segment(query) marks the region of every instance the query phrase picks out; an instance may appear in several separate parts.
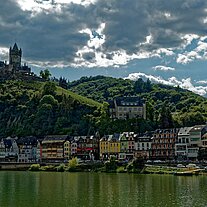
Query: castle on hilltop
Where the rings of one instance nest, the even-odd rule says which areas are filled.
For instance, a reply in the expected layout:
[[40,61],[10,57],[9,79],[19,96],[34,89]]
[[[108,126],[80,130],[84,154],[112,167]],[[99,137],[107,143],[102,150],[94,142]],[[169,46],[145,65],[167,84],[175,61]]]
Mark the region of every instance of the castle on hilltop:
[[5,74],[12,73],[14,74],[19,73],[30,74],[31,72],[31,68],[30,68],[25,64],[23,65],[21,64],[22,52],[21,48],[19,49],[16,43],[15,43],[13,47],[14,48],[10,47],[9,52],[9,63],[8,65],[6,61],[0,61],[0,69],[1,73]]

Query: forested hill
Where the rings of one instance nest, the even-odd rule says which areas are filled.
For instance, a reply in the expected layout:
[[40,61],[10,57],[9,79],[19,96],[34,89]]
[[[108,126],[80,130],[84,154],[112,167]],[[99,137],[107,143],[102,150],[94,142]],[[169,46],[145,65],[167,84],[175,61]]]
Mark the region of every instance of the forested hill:
[[69,89],[79,94],[100,102],[112,99],[118,96],[140,96],[146,100],[148,105],[148,118],[155,122],[158,122],[159,116],[163,113],[170,114],[173,116],[174,126],[183,126],[197,124],[201,124],[205,123],[207,115],[207,99],[194,93],[187,90],[182,89],[178,87],[174,87],[158,84],[152,84],[149,80],[145,81],[139,79],[136,81],[127,80],[101,76],[97,76],[95,77],[83,77],[76,81],[69,83]]
[[[15,80],[10,80],[0,83],[0,137],[11,136],[23,136],[30,135],[43,136],[49,134],[87,135],[91,135],[98,131],[100,135],[116,133],[127,131],[133,131],[140,133],[158,128],[162,128],[186,126],[191,126],[197,124],[205,124],[207,115],[207,99],[191,92],[177,87],[176,88],[162,85],[152,84],[149,80],[145,82],[143,80],[133,81],[108,77],[99,76],[88,78],[84,77],[77,81],[71,82],[68,85],[69,90],[58,87],[58,83],[53,81],[46,82]],[[112,99],[118,96],[134,96],[135,94],[146,100],[147,106],[147,120],[137,118],[129,120],[111,120],[107,112],[107,105],[103,101]]]
[[11,80],[1,83],[0,84],[0,136],[16,136],[33,135],[42,136],[48,134],[87,134],[91,128],[90,126],[91,117],[99,117],[99,110],[102,106],[102,104],[69,91],[59,87],[54,82],[18,81]]

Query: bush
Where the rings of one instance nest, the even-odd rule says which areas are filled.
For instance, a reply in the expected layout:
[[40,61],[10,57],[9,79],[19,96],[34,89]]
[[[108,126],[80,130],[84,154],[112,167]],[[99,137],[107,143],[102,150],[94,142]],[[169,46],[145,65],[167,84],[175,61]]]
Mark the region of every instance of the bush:
[[125,173],[126,172],[125,167],[121,166],[122,167],[118,167],[116,171],[118,173]]
[[55,171],[55,167],[51,165],[47,166],[43,166],[39,169],[42,171]]
[[64,164],[60,164],[57,168],[56,166],[57,171],[60,172],[64,172],[65,170],[65,165]]
[[105,166],[106,172],[116,172],[117,166],[116,158],[113,156],[111,156],[109,161],[105,162]]
[[137,158],[133,159],[130,163],[129,162],[126,168],[127,170],[127,172],[141,172],[144,167],[144,160],[141,158]]
[[76,156],[75,158],[73,158],[70,160],[69,161],[68,166],[68,170],[69,172],[73,172],[77,170],[78,161]]
[[32,164],[29,169],[31,171],[39,171],[40,169],[40,164]]

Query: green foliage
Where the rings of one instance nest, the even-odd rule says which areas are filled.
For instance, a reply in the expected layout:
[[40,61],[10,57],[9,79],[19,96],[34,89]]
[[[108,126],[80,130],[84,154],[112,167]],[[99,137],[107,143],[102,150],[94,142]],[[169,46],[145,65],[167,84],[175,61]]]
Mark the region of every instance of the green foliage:
[[64,172],[65,170],[65,165],[64,164],[60,164],[57,168],[56,166],[57,171],[60,172]]
[[43,95],[51,95],[55,96],[56,94],[56,90],[57,88],[55,83],[53,82],[46,82],[43,87],[42,94]]
[[31,171],[39,171],[40,169],[40,164],[32,164],[29,169]]
[[117,168],[116,171],[118,173],[125,173],[126,171],[125,167],[123,166],[121,166]]
[[[196,123],[204,124],[207,119],[207,102],[205,98],[186,90],[180,88],[179,86],[175,87],[159,84],[152,84],[149,80],[145,81],[141,79],[134,81],[101,76],[97,76],[95,77],[84,77],[77,81],[69,82],[69,88],[73,91],[77,93],[101,102],[111,100],[115,97],[122,96],[139,96],[147,101],[147,121],[139,120],[140,121],[134,120],[134,124],[128,120],[124,121],[112,121],[106,118],[97,121],[98,127],[101,133],[118,132],[129,129],[135,131],[140,131],[140,128],[145,128],[148,130],[159,128],[159,127],[166,128],[175,126],[180,127],[185,125],[189,126]],[[131,123],[133,127],[129,127]]]
[[[33,135],[40,136],[50,134],[72,134],[82,135],[88,133],[88,126],[95,131],[93,117],[97,118],[100,116],[98,108],[103,106],[97,102],[68,91],[57,86],[52,82],[37,82],[15,81],[8,81],[6,82],[0,83],[0,136],[8,136],[15,135],[20,136]],[[86,119],[86,116],[91,116],[91,119]]]
[[128,164],[126,168],[127,172],[131,173],[132,172],[141,172],[144,167],[144,160],[141,158],[138,158],[134,159],[130,162]]
[[168,104],[164,104],[161,109],[160,112],[159,120],[159,124],[160,128],[172,128],[174,127],[173,122],[172,115],[168,106],[166,105]]
[[92,77],[86,78],[88,77],[82,77],[80,80],[69,83],[68,88],[75,92],[79,94],[100,102],[106,101],[107,100],[111,100],[115,97],[120,96],[120,94],[127,96],[128,95],[132,95],[133,89],[133,83],[129,80],[110,78],[112,77],[97,76],[96,77]]
[[49,79],[51,75],[50,71],[47,69],[43,70],[45,71],[41,70],[40,73],[40,77],[46,80],[50,80]]
[[[15,135],[19,136],[32,135],[62,134],[75,135],[82,135],[91,134],[99,131],[100,135],[109,134],[126,131],[133,131],[137,133],[141,133],[146,131],[150,131],[160,127],[162,128],[188,126],[196,124],[205,124],[207,115],[207,102],[205,98],[178,87],[165,86],[160,84],[152,84],[148,79],[146,82],[140,79],[136,82],[129,80],[111,78],[109,77],[98,76],[96,77],[84,77],[77,81],[69,83],[69,88],[75,92],[67,90],[56,85],[56,83],[50,81],[46,82],[12,81],[12,80],[0,83],[0,136],[8,136]],[[146,100],[147,114],[147,120],[138,118],[123,120],[111,120],[108,113],[108,104],[104,101],[110,100],[118,96],[127,96],[129,95],[139,96]],[[96,101],[104,102],[102,104]]]
[[42,166],[40,167],[40,171],[56,171],[55,166],[53,165],[48,165],[46,166]]
[[117,168],[117,162],[115,156],[111,156],[109,161],[106,161],[105,164],[105,171],[108,172],[116,172]]
[[150,92],[152,89],[152,85],[149,79],[148,78],[146,82],[144,81],[140,78],[136,81],[135,81],[134,85],[134,89],[135,93],[137,93]]
[[74,159],[73,157],[70,161],[69,159],[68,167],[68,171],[70,172],[72,172],[76,171],[78,164],[78,160],[76,156]]
[[49,104],[53,106],[57,106],[58,105],[58,101],[51,95],[44,95],[41,99],[40,101],[40,105],[47,104]]

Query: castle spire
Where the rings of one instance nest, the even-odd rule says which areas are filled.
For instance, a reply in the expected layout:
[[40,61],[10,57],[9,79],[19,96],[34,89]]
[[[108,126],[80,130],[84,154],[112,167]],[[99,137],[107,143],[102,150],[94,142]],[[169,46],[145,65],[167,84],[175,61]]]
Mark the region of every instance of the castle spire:
[[13,47],[13,50],[18,50],[18,45],[17,47],[16,41]]

